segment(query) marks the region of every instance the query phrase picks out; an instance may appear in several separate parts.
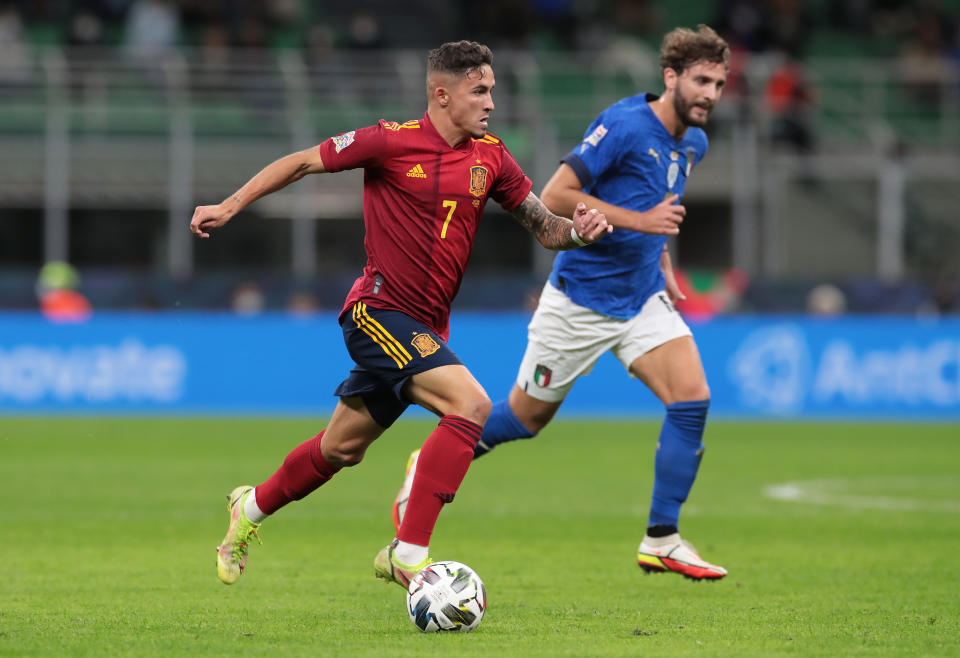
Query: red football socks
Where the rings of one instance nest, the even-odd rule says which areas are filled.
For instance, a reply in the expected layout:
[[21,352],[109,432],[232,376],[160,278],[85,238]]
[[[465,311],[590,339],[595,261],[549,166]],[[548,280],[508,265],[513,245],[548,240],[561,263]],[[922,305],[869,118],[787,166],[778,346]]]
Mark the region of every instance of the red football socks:
[[397,537],[402,541],[422,546],[428,546],[433,529],[443,505],[452,502],[473,458],[473,450],[482,433],[482,426],[459,416],[446,415],[424,443],[419,456],[409,500]]
[[341,469],[327,463],[321,454],[320,445],[324,431],[318,435],[302,443],[289,454],[279,469],[264,483],[256,487],[256,499],[258,507],[266,514],[271,514],[290,502],[301,499],[309,494],[332,478]]

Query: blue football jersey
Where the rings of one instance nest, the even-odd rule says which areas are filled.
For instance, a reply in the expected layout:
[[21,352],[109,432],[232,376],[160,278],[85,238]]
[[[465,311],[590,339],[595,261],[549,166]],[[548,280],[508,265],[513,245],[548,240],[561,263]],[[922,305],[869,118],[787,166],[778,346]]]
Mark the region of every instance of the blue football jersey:
[[[561,160],[574,170],[585,192],[606,202],[635,211],[647,211],[669,195],[682,195],[691,170],[704,156],[708,147],[707,135],[699,128],[690,126],[681,140],[675,140],[651,109],[649,103],[658,97],[652,94],[641,94],[621,100],[603,111],[590,126],[583,142]],[[558,253],[549,280],[575,303],[611,317],[626,319],[636,316],[651,295],[664,288],[665,282],[660,266],[660,259],[667,237],[616,228],[613,233],[588,246]]]

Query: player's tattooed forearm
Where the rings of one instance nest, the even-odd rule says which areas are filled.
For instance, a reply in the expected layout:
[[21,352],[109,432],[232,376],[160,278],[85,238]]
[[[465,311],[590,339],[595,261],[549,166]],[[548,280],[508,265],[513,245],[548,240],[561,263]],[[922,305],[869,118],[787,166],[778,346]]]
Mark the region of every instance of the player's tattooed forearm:
[[570,221],[551,213],[539,198],[531,192],[521,204],[513,211],[513,215],[529,232],[535,236],[542,246],[554,250],[567,248],[571,247],[570,234]]

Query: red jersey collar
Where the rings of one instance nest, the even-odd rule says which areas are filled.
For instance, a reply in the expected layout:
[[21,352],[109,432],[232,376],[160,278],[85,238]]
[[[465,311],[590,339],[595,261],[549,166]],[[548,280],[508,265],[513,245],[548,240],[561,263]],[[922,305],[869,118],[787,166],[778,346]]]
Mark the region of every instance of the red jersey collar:
[[427,112],[425,112],[423,119],[420,120],[421,126],[424,130],[424,135],[439,145],[448,150],[467,151],[473,149],[474,140],[470,136],[456,147],[451,147],[437,130],[430,120]]

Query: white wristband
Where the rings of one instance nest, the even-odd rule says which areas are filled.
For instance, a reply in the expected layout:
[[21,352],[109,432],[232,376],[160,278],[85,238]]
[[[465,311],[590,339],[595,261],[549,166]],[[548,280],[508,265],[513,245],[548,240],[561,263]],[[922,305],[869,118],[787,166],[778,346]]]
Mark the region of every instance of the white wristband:
[[573,241],[579,246],[585,246],[589,243],[584,242],[577,233],[575,227],[571,226],[571,231],[570,236]]

